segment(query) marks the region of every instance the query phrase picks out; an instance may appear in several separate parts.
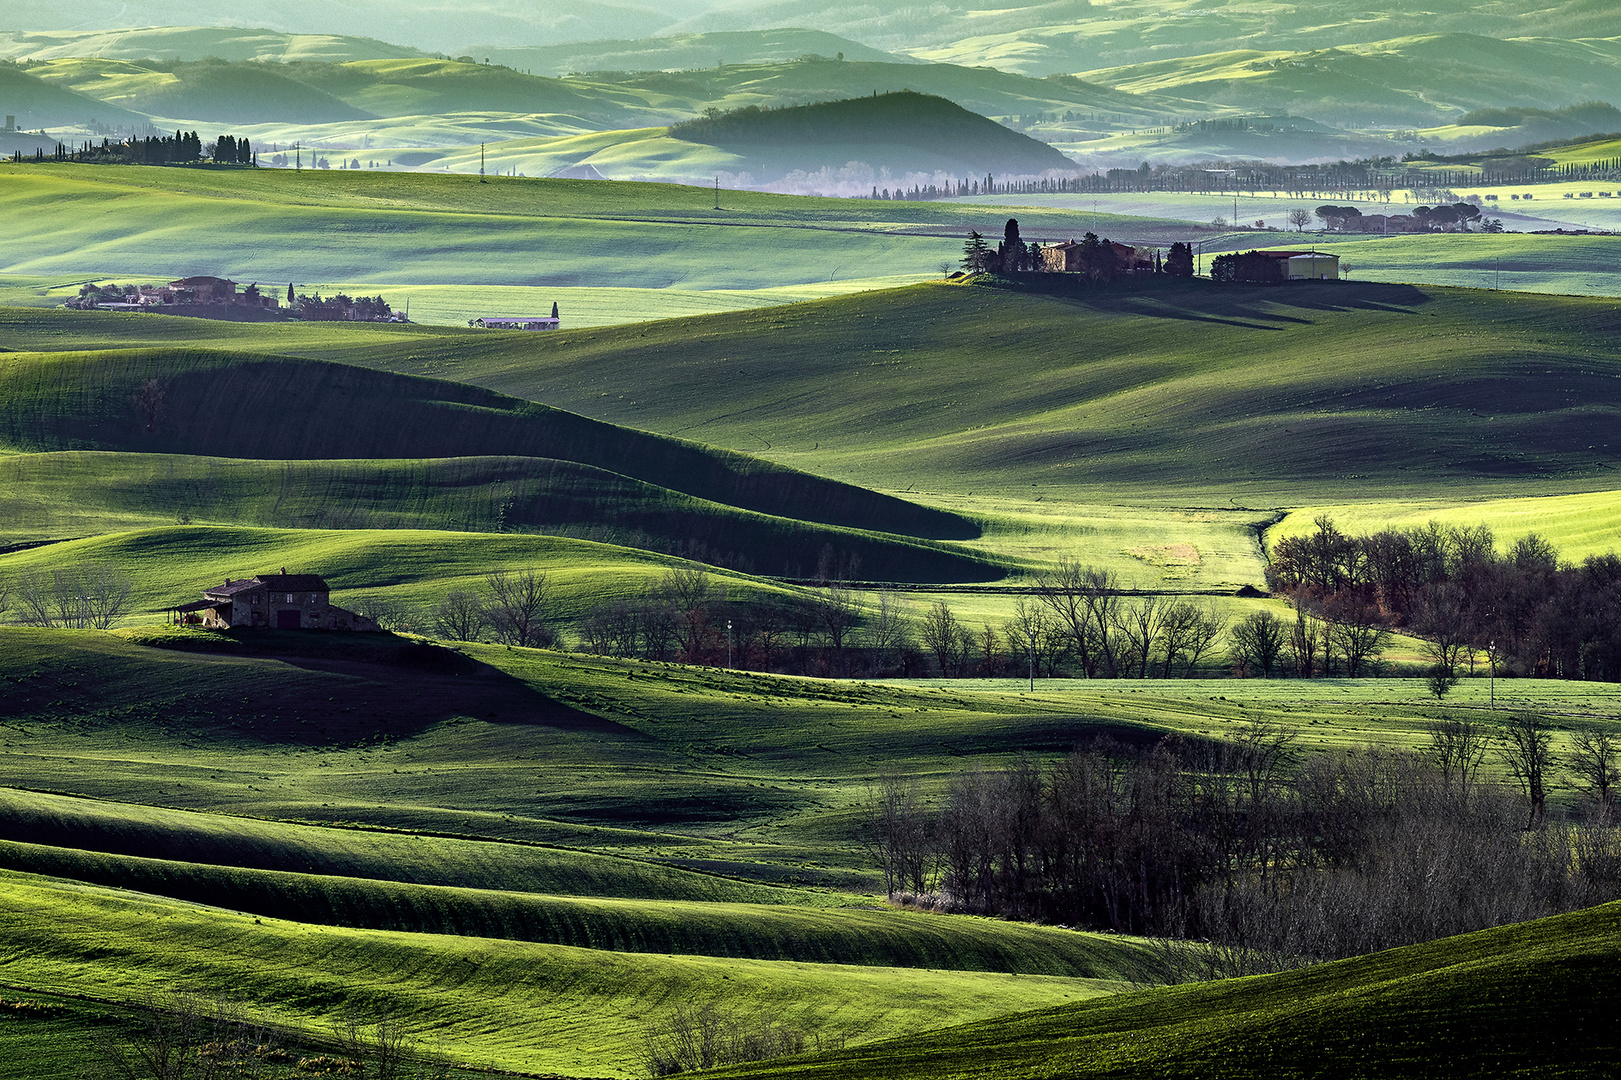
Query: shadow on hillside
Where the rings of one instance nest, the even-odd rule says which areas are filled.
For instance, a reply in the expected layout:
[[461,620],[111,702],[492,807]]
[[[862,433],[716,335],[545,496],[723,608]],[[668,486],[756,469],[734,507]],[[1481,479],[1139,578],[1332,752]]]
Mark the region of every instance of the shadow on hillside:
[[1204,279],[1144,278],[1119,281],[1105,285],[1092,284],[1075,275],[1027,274],[998,280],[992,287],[1079,303],[1098,312],[1220,324],[1258,330],[1279,330],[1314,322],[1314,316],[1363,310],[1410,315],[1431,299],[1424,290],[1414,285],[1352,282],[1299,282],[1269,286],[1217,284]]
[[284,682],[262,671],[253,676],[251,690],[211,711],[216,722],[227,723],[260,741],[275,743],[328,744],[408,737],[439,723],[459,718],[543,727],[570,734],[608,735],[639,740],[644,736],[631,728],[560,703],[503,670],[451,648],[388,634],[358,634],[246,630],[218,634],[218,647],[181,646],[200,655],[273,660],[290,669]]

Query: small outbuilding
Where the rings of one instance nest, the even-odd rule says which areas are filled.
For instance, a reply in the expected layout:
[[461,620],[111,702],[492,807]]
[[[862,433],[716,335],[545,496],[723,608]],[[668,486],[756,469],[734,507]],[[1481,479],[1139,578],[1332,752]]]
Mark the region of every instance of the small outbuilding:
[[330,604],[330,587],[319,575],[287,574],[284,567],[282,572],[235,580],[227,578],[222,585],[204,590],[203,600],[174,609],[181,620],[214,629],[248,628],[371,631],[380,629],[375,620]]

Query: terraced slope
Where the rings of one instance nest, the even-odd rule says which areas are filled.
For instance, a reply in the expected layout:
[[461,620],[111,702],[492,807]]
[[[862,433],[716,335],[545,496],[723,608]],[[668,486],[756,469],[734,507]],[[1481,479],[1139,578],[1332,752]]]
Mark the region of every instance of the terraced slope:
[[1613,904],[1557,917],[1399,949],[1284,974],[1171,988],[924,1034],[837,1054],[725,1070],[717,1075],[732,1077],[947,1078],[993,1075],[1004,1078],[1273,1076],[1488,1077],[1588,1077],[1609,1074],[1621,1041],[1609,1014],[1621,984],[1621,905]]

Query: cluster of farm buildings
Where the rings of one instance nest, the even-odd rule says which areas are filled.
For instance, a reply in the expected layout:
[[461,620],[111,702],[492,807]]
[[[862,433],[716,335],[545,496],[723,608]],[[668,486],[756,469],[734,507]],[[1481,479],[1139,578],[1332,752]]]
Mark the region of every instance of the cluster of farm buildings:
[[260,292],[255,282],[238,291],[237,282],[215,277],[198,276],[175,280],[163,285],[84,285],[77,297],[66,302],[68,308],[120,311],[140,311],[158,307],[189,306],[230,306],[275,311],[281,307],[278,295]]

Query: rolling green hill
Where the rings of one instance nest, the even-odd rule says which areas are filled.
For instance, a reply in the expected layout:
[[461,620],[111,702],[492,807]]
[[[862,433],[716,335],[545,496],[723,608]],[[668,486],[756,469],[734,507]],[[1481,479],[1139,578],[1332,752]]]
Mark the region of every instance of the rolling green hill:
[[[636,427],[689,433],[724,446],[769,440],[771,458],[882,489],[1068,496],[1108,493],[1110,499],[1281,502],[1382,492],[1531,493],[1612,488],[1617,448],[1610,434],[1615,408],[1614,301],[1343,282],[1322,288],[1228,289],[1197,283],[1154,293],[1107,290],[1062,297],[999,288],[938,284],[649,327],[608,328],[567,335],[538,363],[523,368],[491,358],[459,367],[459,378],[509,393],[538,397]],[[616,369],[649,389],[635,400],[594,397],[597,382]],[[743,374],[722,409],[715,406],[720,372]],[[410,372],[427,367],[421,349],[415,362],[369,358]]]
[[86,125],[94,120],[109,125],[149,127],[148,118],[137,112],[37,77],[38,65],[21,66],[11,63],[0,63],[0,100],[7,115],[14,115],[18,128],[31,130]]
[[[13,450],[95,449],[263,459],[452,458],[492,454],[570,460],[730,506],[831,524],[949,538],[973,536],[973,527],[957,517],[697,444],[645,435],[557,410],[450,383],[399,377],[336,364],[194,351],[148,351],[112,353],[19,354],[0,362],[0,442]],[[132,403],[148,381],[162,395],[143,411]],[[281,418],[273,425],[257,422],[265,414]]]
[[1427,1077],[1594,1076],[1608,1071],[1621,1041],[1608,1020],[1608,1007],[1621,986],[1616,964],[1621,954],[1621,905],[1612,904],[1563,916],[1423,944],[1285,974],[1159,990],[946,1030],[837,1054],[725,1070],[716,1075],[766,1077],[952,1078],[992,1074],[1001,1077],[1188,1077],[1218,1075]]
[[668,129],[671,136],[680,140],[717,146],[736,154],[746,163],[760,162],[758,177],[773,179],[795,170],[810,172],[834,162],[858,162],[895,175],[943,172],[956,177],[998,171],[1020,175],[1072,168],[1072,162],[1051,147],[1005,128],[938,97],[902,92],[795,107],[765,110],[748,108],[692,120]]
[[298,60],[333,62],[373,59],[393,59],[425,55],[412,48],[374,39],[328,34],[292,34],[274,30],[221,27],[155,26],[112,30],[44,31],[0,31],[0,58],[44,60],[93,57],[106,59],[199,61],[209,57],[230,61],[284,62]]
[[[1326,121],[1431,127],[1440,116],[1455,119],[1467,111],[1513,105],[1549,109],[1613,96],[1621,49],[1615,40],[1496,39],[1466,32],[1422,35],[1305,51],[1247,49],[1190,56],[1085,72],[1082,78],[1127,92],[1172,95],[1263,112],[1286,112]],[[1522,145],[1553,136],[1531,130],[1505,133],[1496,145]]]
[[852,62],[921,63],[871,48],[832,33],[786,27],[755,31],[662,35],[657,37],[518,47],[506,43],[475,46],[472,51],[495,62],[545,75],[562,76],[579,73],[632,72],[709,69],[719,66],[795,60],[805,56],[840,57]]
[[636,1075],[648,1009],[663,1011],[689,998],[770,1011],[782,1020],[857,1042],[915,1030],[927,1024],[989,1017],[1000,1012],[1095,996],[1113,983],[1038,975],[937,971],[920,981],[915,969],[628,953],[506,940],[314,926],[246,915],[123,891],[7,873],[0,875],[0,930],[8,944],[0,978],[12,986],[126,1002],[143,1000],[149,987],[183,971],[190,987],[227,992],[272,1019],[331,1031],[350,1010],[387,1014],[430,1037],[455,1060],[511,1070],[594,1077]]
[[279,64],[209,60],[192,62],[65,59],[34,65],[29,70],[40,78],[127,111],[155,117],[228,124],[257,123],[270,116],[285,122],[315,124],[360,119],[370,115],[322,89],[288,76]]
[[798,520],[744,511],[579,463],[548,458],[462,457],[410,460],[275,461],[76,451],[0,456],[0,541],[32,542],[187,523],[334,530],[380,529],[552,534],[666,552],[706,553],[710,559],[775,574],[790,566],[811,573],[824,546],[861,558],[863,576],[875,580],[942,582],[986,579],[1000,574],[995,562],[974,551],[866,530],[815,526]]

